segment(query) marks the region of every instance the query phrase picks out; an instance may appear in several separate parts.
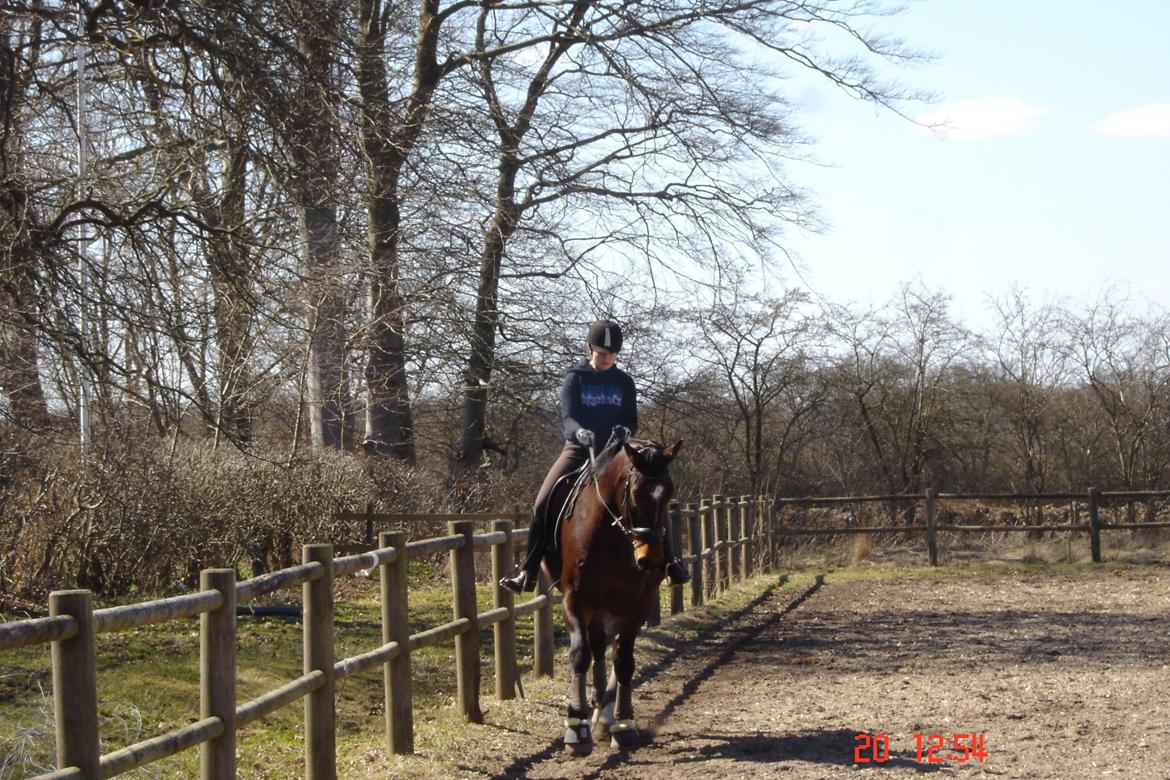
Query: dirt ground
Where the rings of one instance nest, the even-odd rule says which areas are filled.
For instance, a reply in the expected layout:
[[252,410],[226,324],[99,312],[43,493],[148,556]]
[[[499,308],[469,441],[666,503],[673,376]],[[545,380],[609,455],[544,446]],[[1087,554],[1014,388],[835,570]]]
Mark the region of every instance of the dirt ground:
[[[555,704],[531,702],[543,727],[528,733],[532,723],[507,729],[503,753],[465,744],[456,766],[463,776],[644,778],[651,777],[740,778],[916,777],[924,773],[1001,778],[1170,778],[1170,706],[1166,693],[1170,652],[1170,569],[1164,566],[987,573],[955,572],[939,576],[912,571],[896,576],[834,575],[805,587],[771,589],[735,617],[645,672],[634,699],[644,744],[625,753],[599,743],[590,757],[569,757],[550,730]],[[961,752],[950,744],[935,753],[940,763],[927,762],[931,733],[952,742],[954,734],[982,734],[986,759],[960,762]],[[888,761],[857,763],[855,749],[872,758],[857,734],[887,734]],[[914,734],[922,734],[924,754],[920,762]]]

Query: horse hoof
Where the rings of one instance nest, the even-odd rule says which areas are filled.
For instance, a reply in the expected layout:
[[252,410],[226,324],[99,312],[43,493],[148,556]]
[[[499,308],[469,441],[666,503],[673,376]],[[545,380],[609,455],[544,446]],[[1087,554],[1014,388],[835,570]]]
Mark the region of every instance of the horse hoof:
[[633,721],[620,721],[609,726],[611,739],[610,746],[617,749],[625,750],[636,746],[639,739]]
[[565,749],[575,755],[582,756],[591,754],[593,747],[593,741],[589,722],[585,719],[566,725],[564,736]]
[[597,709],[594,713],[592,720],[592,731],[595,740],[600,741],[610,737],[611,727],[615,724],[611,717],[603,717],[603,709]]

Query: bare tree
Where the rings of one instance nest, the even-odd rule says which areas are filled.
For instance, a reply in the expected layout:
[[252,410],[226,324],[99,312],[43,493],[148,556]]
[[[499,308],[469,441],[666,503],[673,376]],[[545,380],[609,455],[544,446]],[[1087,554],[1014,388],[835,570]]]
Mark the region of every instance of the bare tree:
[[1105,417],[1115,472],[1124,490],[1151,487],[1165,476],[1170,458],[1165,442],[1170,396],[1170,372],[1166,371],[1165,344],[1168,321],[1165,315],[1146,321],[1131,316],[1121,302],[1107,295],[1088,309],[1082,317],[1073,320],[1069,348],[1078,373],[1090,392],[1096,411]]
[[736,295],[728,302],[716,301],[711,307],[699,310],[692,323],[701,334],[704,348],[696,357],[716,370],[733,400],[744,435],[738,440],[750,494],[758,495],[775,488],[778,466],[811,430],[805,423],[826,400],[826,387],[815,369],[819,333],[807,309],[808,297],[799,291],[788,291],[782,298],[765,300],[755,296]]
[[3,124],[0,148],[0,254],[3,258],[0,268],[0,391],[7,397],[10,417],[20,428],[39,429],[48,422],[48,410],[40,378],[38,352],[38,320],[36,286],[38,243],[31,209],[36,208],[29,194],[30,185],[22,164],[22,127],[28,92],[34,79],[42,43],[43,22],[37,17],[20,18],[15,14],[5,13],[0,25],[0,71],[3,75],[0,97]]
[[[657,274],[695,274],[704,261],[717,266],[735,256],[770,257],[783,225],[810,221],[812,214],[795,187],[783,177],[783,162],[804,140],[792,131],[782,95],[762,86],[777,71],[735,51],[742,44],[773,49],[787,63],[814,70],[858,97],[891,106],[907,94],[894,85],[881,82],[859,58],[840,62],[794,35],[793,21],[847,31],[870,53],[897,59],[913,55],[894,42],[869,37],[856,26],[863,16],[884,12],[873,4],[840,3],[824,9],[790,2],[628,4],[579,1],[536,10],[520,5],[509,14],[482,14],[477,30],[478,86],[496,134],[497,172],[493,198],[484,226],[471,346],[464,379],[464,399],[457,467],[475,468],[487,428],[485,412],[492,381],[492,365],[506,301],[524,294],[501,289],[501,283],[519,288],[525,278],[575,276],[589,289],[606,286],[595,281],[611,274],[615,258],[634,258],[638,284],[654,287]],[[541,53],[523,60],[490,51],[511,53],[507,44],[519,36],[539,39],[539,28],[548,41]]]
[[1066,381],[1066,355],[1058,339],[1061,331],[1059,310],[1050,305],[1033,308],[1023,291],[1016,289],[1004,298],[992,302],[998,316],[997,331],[991,334],[990,351],[1002,379],[1002,387],[997,400],[1009,426],[1016,461],[1020,464],[1022,480],[1017,489],[1027,492],[1042,492],[1049,487],[1052,464],[1052,415],[1057,393]]

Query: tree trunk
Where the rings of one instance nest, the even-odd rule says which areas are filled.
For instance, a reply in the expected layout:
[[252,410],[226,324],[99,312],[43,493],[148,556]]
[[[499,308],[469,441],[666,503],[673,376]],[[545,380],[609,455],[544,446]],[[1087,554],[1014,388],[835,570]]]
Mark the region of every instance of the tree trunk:
[[247,238],[242,234],[245,218],[246,148],[242,142],[232,138],[226,158],[226,171],[222,199],[217,210],[217,226],[223,233],[214,240],[209,255],[209,270],[215,298],[213,308],[219,352],[218,375],[220,390],[219,429],[242,444],[250,441],[252,429],[252,411],[246,397],[250,382],[251,334],[255,309],[255,271]]
[[336,65],[331,25],[308,21],[298,43],[309,65],[301,74],[295,110],[286,139],[295,168],[291,175],[290,188],[300,212],[305,313],[309,346],[307,388],[311,436],[315,447],[330,449],[352,449],[353,441],[349,391],[345,368],[347,338],[345,293],[341,282],[340,249],[337,217],[337,176],[340,165],[338,99],[331,77]]
[[455,466],[457,470],[466,471],[477,468],[482,461],[486,428],[486,410],[495,354],[495,338],[501,323],[498,302],[499,280],[503,255],[507,242],[515,230],[520,211],[514,200],[518,164],[515,154],[505,153],[499,168],[495,213],[486,235],[481,257],[479,285],[477,291],[475,317],[472,331],[471,350],[464,378],[464,395],[461,417],[461,431]]
[[[36,336],[32,327],[25,323],[23,315],[18,311],[14,301],[8,294],[0,294],[0,353],[0,390],[8,399],[12,421],[19,427],[28,430],[41,430],[49,424],[49,417],[39,374]],[[22,300],[33,300],[29,297]]]
[[367,391],[364,445],[370,453],[414,463],[416,455],[405,351],[405,304],[398,285],[399,265],[400,210],[398,205],[401,171],[422,130],[433,91],[444,72],[436,62],[439,22],[436,17],[437,3],[432,0],[421,4],[413,86],[401,121],[394,121],[386,81],[382,3],[377,0],[358,0],[358,79],[361,98],[361,140],[369,171],[368,220],[369,264],[367,358],[364,374]]
[[333,205],[313,206],[301,204],[301,210],[304,274],[306,278],[306,313],[309,347],[307,386],[311,435],[314,447],[331,449],[352,449],[352,421],[348,414],[350,400],[345,370],[346,329],[345,322],[345,300],[339,277],[338,256],[339,252],[336,210]]

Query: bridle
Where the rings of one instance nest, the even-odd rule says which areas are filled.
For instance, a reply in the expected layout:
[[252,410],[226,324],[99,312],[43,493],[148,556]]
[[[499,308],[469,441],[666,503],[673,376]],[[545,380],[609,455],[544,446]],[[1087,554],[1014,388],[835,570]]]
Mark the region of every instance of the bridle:
[[595,472],[593,476],[593,483],[599,500],[611,519],[611,524],[622,532],[633,546],[665,538],[666,528],[662,526],[654,527],[628,527],[621,519],[628,514],[629,508],[632,503],[632,487],[637,469],[632,464],[626,475],[621,494],[621,500],[619,505],[620,513],[616,513],[610,508],[609,504],[602,496],[600,490],[600,482]]

